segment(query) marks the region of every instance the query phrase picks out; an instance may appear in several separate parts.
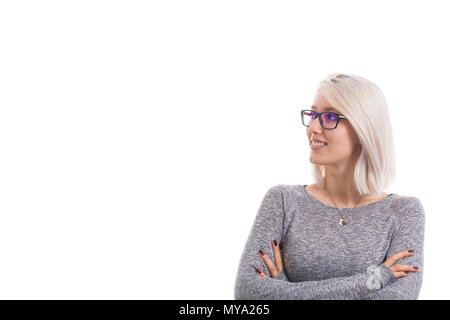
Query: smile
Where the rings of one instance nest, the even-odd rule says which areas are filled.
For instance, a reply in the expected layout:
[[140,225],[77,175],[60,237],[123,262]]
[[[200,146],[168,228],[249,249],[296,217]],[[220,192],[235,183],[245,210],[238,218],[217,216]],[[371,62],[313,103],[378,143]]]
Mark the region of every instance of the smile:
[[311,146],[310,144],[312,150],[318,150],[323,148],[328,144],[324,143],[319,143],[313,142],[312,144],[311,142]]

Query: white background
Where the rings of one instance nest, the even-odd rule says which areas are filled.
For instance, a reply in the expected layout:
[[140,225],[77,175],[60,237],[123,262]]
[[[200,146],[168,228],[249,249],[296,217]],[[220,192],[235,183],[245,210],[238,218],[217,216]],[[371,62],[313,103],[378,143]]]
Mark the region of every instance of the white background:
[[263,195],[275,184],[312,184],[306,130],[299,117],[301,108],[312,104],[317,83],[332,72],[354,73],[372,81],[382,89],[388,102],[396,146],[397,180],[386,192],[419,197],[426,211],[424,282],[419,299],[449,299],[447,270],[449,234],[448,188],[449,88],[448,1],[77,1],[3,1],[0,6],[0,299],[232,299],[239,260]]

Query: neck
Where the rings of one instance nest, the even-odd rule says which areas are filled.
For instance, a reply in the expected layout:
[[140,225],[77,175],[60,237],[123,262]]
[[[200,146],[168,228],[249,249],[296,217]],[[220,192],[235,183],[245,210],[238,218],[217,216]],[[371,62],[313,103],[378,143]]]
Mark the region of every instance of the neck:
[[341,167],[326,165],[325,188],[325,192],[328,196],[328,192],[338,207],[352,208],[362,201],[365,197],[362,198],[362,195],[358,193],[355,186],[353,182],[353,171],[354,167],[344,166],[346,167]]

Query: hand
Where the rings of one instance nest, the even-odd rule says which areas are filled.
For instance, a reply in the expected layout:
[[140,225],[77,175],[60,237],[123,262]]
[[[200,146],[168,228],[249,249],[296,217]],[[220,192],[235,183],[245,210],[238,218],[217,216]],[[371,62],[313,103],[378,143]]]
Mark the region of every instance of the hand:
[[[272,242],[273,253],[274,251],[275,266],[273,263],[270,259],[268,255],[266,254],[261,250],[258,252],[259,256],[263,259],[269,271],[272,278],[276,277],[283,269],[283,265],[282,261],[281,250],[278,245],[275,239]],[[263,278],[267,278],[268,276],[262,271],[258,269],[256,269],[257,274]]]
[[418,267],[412,267],[414,266],[395,264],[394,266],[394,263],[401,259],[405,257],[411,256],[415,252],[412,250],[408,251],[404,250],[397,253],[389,257],[383,264],[384,264],[389,267],[394,274],[395,278],[405,277],[406,276],[411,272],[416,272],[418,271]]

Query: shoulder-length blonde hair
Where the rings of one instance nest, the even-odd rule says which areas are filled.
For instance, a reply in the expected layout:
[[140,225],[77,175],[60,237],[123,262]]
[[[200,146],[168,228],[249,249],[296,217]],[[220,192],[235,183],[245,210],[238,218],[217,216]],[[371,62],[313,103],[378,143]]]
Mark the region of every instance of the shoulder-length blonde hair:
[[[356,162],[354,173],[354,183],[359,194],[364,195],[374,194],[380,198],[384,190],[395,178],[395,159],[392,129],[386,101],[382,92],[374,83],[362,77],[350,74],[332,73],[319,83],[316,95],[321,93],[330,104],[348,119],[359,138],[362,148],[360,155]],[[312,169],[315,182],[324,188],[325,165],[313,164]]]

